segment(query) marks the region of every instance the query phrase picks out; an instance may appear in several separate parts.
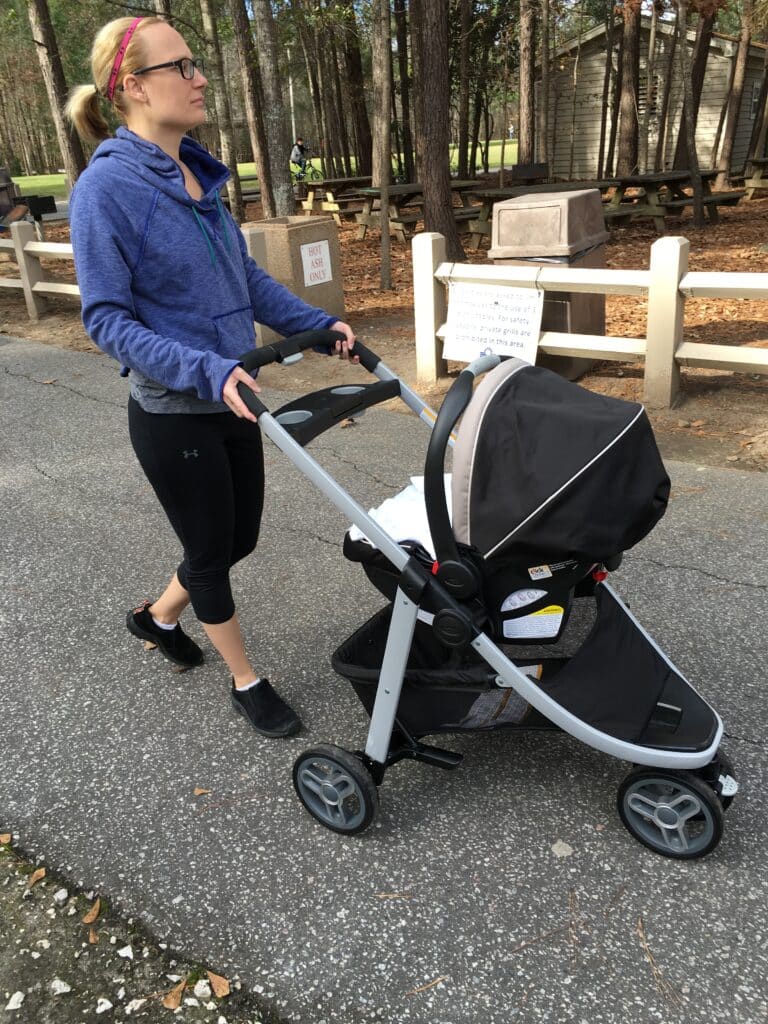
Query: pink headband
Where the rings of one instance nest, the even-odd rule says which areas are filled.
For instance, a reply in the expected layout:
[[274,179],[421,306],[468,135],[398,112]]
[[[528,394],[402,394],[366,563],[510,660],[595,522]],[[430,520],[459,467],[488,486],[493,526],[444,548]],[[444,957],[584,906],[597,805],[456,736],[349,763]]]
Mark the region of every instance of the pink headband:
[[133,35],[140,22],[143,20],[143,16],[134,19],[131,23],[124,35],[115,57],[106,92],[106,97],[110,102],[113,97],[118,74],[126,51]]

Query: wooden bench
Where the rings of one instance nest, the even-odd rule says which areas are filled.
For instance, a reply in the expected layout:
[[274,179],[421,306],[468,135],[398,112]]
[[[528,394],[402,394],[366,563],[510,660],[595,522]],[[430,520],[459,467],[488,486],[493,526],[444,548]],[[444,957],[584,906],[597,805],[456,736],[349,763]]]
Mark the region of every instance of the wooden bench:
[[628,202],[617,206],[603,205],[603,216],[605,221],[618,220],[627,219],[638,211],[633,207],[636,205]]
[[[737,205],[741,198],[746,195],[746,189],[727,192],[718,192],[703,196],[702,201],[704,205],[711,205],[720,206],[722,205],[733,206]],[[694,206],[694,199],[692,195],[684,199],[680,198],[663,202],[664,209],[682,209]]]
[[[389,216],[390,234],[395,236],[401,243],[406,243],[408,229],[417,223],[421,218],[421,213],[404,209],[399,211],[397,217]],[[376,210],[366,215],[364,211],[355,214],[355,218],[360,227],[380,227],[380,211]]]

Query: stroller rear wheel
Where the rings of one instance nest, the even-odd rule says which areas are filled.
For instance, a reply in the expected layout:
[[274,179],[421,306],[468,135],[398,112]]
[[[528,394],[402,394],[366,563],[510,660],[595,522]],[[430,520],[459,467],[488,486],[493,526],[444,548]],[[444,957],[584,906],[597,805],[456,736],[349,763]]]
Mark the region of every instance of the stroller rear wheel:
[[676,859],[694,859],[710,853],[719,843],[723,830],[723,809],[720,801],[710,786],[693,773],[644,767],[637,767],[628,774],[619,787],[617,805],[622,822],[635,839],[655,852]]
[[319,745],[300,755],[294,763],[293,776],[294,787],[299,799],[307,811],[324,826],[336,832],[351,835],[361,832],[369,826],[378,812],[378,791],[370,773],[357,756],[341,748],[330,745]]

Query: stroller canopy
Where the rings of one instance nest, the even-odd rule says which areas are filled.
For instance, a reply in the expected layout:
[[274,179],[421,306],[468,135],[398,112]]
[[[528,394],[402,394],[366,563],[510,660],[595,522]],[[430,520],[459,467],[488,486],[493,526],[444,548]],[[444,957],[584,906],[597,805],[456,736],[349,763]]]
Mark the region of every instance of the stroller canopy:
[[462,418],[454,451],[452,490],[453,523],[456,540],[475,547],[486,557],[503,554],[520,555],[546,563],[556,556],[603,561],[635,545],[654,527],[666,509],[670,485],[646,413],[641,405],[593,393],[544,369],[513,359],[502,362],[480,382]]

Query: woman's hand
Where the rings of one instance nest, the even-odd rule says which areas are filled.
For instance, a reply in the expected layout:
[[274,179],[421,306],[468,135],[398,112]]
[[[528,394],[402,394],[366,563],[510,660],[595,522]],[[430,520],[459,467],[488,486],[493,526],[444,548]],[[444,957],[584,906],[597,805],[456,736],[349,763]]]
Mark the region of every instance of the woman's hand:
[[247,407],[239,395],[237,388],[239,383],[243,383],[255,394],[260,393],[260,387],[247,371],[238,366],[234,368],[232,372],[226,380],[222,389],[222,399],[235,415],[256,423],[258,419]]
[[359,356],[352,354],[352,350],[355,340],[355,336],[351,327],[342,321],[338,321],[330,325],[330,330],[336,331],[345,335],[345,340],[336,342],[334,351],[339,354],[340,359],[347,359],[354,363],[359,363]]

